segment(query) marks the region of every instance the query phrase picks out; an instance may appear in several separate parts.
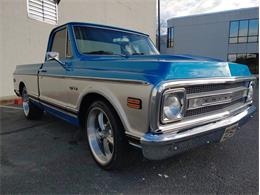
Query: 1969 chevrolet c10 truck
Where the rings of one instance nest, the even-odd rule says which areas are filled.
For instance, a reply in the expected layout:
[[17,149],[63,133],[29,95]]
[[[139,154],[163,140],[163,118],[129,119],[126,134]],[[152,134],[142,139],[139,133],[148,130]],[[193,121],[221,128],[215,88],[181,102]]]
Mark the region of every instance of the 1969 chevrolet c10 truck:
[[127,149],[129,145],[141,148],[143,155],[147,158],[153,160],[160,160],[201,145],[210,143],[223,141],[230,137],[252,116],[256,109],[252,103],[255,80],[246,65],[223,62],[201,57],[160,55],[151,41],[148,35],[130,30],[94,24],[72,22],[55,28],[50,35],[44,63],[18,66],[14,73],[14,89],[16,94],[22,97],[24,113],[27,119],[37,119],[41,117],[44,111],[52,114],[74,125],[81,127],[85,133],[92,156],[99,165],[107,170],[120,167],[129,155]]

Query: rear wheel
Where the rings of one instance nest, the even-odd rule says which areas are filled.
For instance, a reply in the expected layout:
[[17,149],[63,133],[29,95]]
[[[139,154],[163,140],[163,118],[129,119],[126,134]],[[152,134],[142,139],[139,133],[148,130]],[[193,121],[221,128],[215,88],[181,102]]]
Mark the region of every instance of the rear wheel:
[[24,87],[22,91],[23,110],[26,118],[30,120],[36,119],[40,119],[41,118],[43,114],[43,110],[34,105],[29,98],[26,87]]
[[93,157],[99,166],[103,168],[108,170],[121,168],[125,164],[125,160],[128,155],[126,152],[128,148],[128,144],[125,139],[124,130],[122,125],[117,115],[114,110],[110,105],[103,101],[96,101],[90,106],[87,112],[86,117],[86,121],[85,126],[87,134],[89,146]]

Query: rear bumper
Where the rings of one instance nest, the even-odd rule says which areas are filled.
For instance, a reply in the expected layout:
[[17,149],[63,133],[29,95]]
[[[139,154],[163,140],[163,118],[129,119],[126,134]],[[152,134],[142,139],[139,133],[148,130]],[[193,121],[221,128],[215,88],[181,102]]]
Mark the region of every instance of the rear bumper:
[[175,133],[159,134],[147,133],[141,140],[141,144],[144,156],[149,159],[154,160],[159,160],[167,158],[174,155],[202,145],[220,141],[223,134],[226,128],[234,124],[238,124],[239,128],[249,120],[253,115],[256,110],[256,107],[252,105],[240,113],[229,117],[220,121],[201,126],[187,130],[183,132]]

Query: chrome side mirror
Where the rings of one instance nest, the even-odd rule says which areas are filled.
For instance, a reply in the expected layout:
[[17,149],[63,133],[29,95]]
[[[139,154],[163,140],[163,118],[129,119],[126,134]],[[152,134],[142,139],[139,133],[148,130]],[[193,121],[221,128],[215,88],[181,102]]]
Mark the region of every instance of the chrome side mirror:
[[59,53],[57,52],[47,52],[46,55],[46,61],[54,60],[60,64],[66,71],[68,71],[71,69],[67,68],[66,63],[59,60]]
[[59,58],[59,53],[57,52],[47,52],[46,55],[46,61],[53,60],[57,60],[58,62]]

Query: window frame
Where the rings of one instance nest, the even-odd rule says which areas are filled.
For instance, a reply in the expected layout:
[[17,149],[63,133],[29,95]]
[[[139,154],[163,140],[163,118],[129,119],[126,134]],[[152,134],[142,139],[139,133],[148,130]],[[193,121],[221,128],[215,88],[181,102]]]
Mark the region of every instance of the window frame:
[[[65,51],[65,59],[72,58],[73,58],[73,54],[71,45],[72,45],[70,40],[68,28],[66,27],[65,26],[66,30],[66,36]],[[68,53],[69,51],[71,55],[68,55]]]
[[[76,53],[76,55],[93,56],[109,56],[106,54],[101,54],[97,55],[93,54],[83,54],[80,52],[76,38],[75,29],[75,27],[86,27],[102,29],[108,30],[112,30],[116,31],[129,33],[131,34],[135,34],[141,36],[143,36],[149,39],[149,42],[155,51],[157,53],[153,55],[155,55],[159,54],[159,52],[151,39],[149,35],[142,33],[137,32],[129,30],[126,30],[118,28],[112,28],[104,26],[100,26],[85,24],[75,24],[77,25],[72,25],[71,29],[72,31],[75,47],[76,50],[74,50]],[[119,56],[116,54],[112,54],[114,55],[108,55],[111,56]]]
[[[237,44],[254,43],[258,43],[259,41],[259,18],[250,18],[252,19],[247,19],[235,20],[229,21],[229,29],[228,44]],[[258,20],[258,34],[256,35],[249,35],[249,31],[250,21],[252,21],[253,20]],[[247,21],[247,36],[239,36],[240,26],[240,22],[242,21]],[[237,36],[230,36],[231,30],[231,23],[234,22],[238,22],[238,29]],[[257,37],[257,41],[251,42],[253,41],[249,41],[250,36],[251,37]],[[239,38],[246,38],[246,41],[244,42],[239,42]],[[236,42],[234,43],[230,42],[231,37],[232,38],[236,38]]]
[[174,48],[174,27],[168,27],[167,30],[167,48]]
[[71,41],[70,44],[70,51],[71,55],[72,56],[68,55],[68,44],[70,40],[69,33],[68,34],[68,29],[65,25],[65,27],[62,27],[53,32],[51,38],[51,44],[49,50],[51,53],[53,45],[56,33],[60,32],[61,31],[65,30],[65,35],[64,50],[64,57],[66,58],[60,58],[60,60],[64,60],[66,59],[73,58],[72,48],[71,45]]

